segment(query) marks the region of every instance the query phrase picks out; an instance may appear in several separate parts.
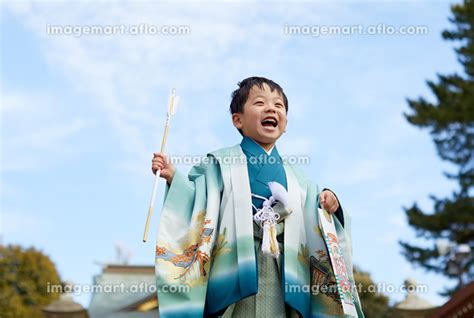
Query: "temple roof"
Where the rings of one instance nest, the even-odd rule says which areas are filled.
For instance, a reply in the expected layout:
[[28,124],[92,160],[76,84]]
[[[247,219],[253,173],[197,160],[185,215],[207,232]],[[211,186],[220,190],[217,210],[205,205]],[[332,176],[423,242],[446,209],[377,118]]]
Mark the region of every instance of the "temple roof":
[[417,295],[416,296],[416,292],[417,282],[413,279],[408,279],[405,281],[405,285],[407,292],[407,294],[404,300],[394,306],[396,307],[394,308],[403,309],[417,310],[424,309],[428,309],[436,307],[430,303]]
[[91,318],[99,317],[102,318],[145,318],[158,317],[157,308],[156,293],[155,274],[153,266],[108,265],[103,270],[102,274],[95,276],[93,280],[94,289],[88,310]]

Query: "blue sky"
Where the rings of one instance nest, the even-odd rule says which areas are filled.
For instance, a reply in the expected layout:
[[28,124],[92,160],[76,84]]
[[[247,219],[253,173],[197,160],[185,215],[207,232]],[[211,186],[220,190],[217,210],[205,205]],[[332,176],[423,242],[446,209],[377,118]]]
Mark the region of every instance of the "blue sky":
[[[171,155],[199,155],[240,142],[240,136],[231,124],[228,112],[229,97],[239,80],[252,75],[266,76],[281,84],[289,99],[289,123],[287,131],[277,144],[281,154],[311,156],[311,164],[301,167],[319,186],[332,188],[353,217],[354,263],[371,274],[375,281],[400,286],[407,277],[415,277],[420,284],[428,284],[429,292],[420,296],[438,306],[446,301],[436,293],[452,282],[411,266],[400,254],[398,239],[418,242],[408,225],[402,207],[417,201],[426,211],[431,209],[430,194],[447,196],[456,186],[441,173],[453,167],[440,161],[428,133],[410,126],[401,115],[409,110],[405,98],[422,96],[433,99],[424,81],[441,74],[460,70],[450,43],[441,40],[440,32],[449,27],[449,3],[443,1],[289,2],[161,3],[139,2],[22,2],[1,2],[1,113],[2,117],[1,206],[1,240],[3,244],[33,245],[48,254],[56,264],[62,278],[89,285],[93,276],[101,272],[100,263],[114,263],[117,242],[132,251],[131,264],[153,264],[158,212],[154,215],[149,242],[145,245],[141,240],[153,178],[149,168],[152,152],[159,150],[168,91],[175,86],[181,98],[179,109],[172,122],[167,150]],[[46,25],[142,25],[188,25],[191,31],[188,35],[98,35],[80,36],[47,34]],[[397,27],[411,25],[428,26],[427,35],[342,35],[312,36],[283,34],[284,25],[361,25],[366,27],[380,23]],[[388,293],[392,303],[403,299],[403,293]],[[91,295],[83,294],[75,299],[87,306]],[[157,201],[162,199],[163,187],[161,183]],[[190,166],[178,166],[186,174]]]

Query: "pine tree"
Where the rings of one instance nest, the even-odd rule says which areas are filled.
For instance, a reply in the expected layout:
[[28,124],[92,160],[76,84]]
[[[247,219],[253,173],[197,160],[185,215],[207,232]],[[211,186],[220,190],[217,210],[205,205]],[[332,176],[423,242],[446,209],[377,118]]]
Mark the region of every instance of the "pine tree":
[[431,197],[434,203],[433,213],[425,213],[414,203],[412,207],[405,210],[410,225],[415,229],[417,237],[427,239],[432,245],[428,248],[412,245],[407,242],[400,241],[402,253],[408,261],[427,270],[442,274],[448,277],[457,279],[457,284],[453,289],[446,288],[440,295],[449,295],[456,291],[474,278],[473,264],[474,260],[472,252],[460,263],[458,273],[454,273],[447,270],[448,255],[440,255],[436,249],[435,240],[442,239],[458,244],[468,244],[474,251],[474,201],[473,194],[474,166],[474,0],[466,0],[462,3],[451,6],[452,17],[448,20],[454,25],[453,30],[447,30],[442,33],[443,39],[457,43],[456,51],[458,62],[463,66],[462,74],[437,75],[437,81],[426,81],[435,98],[435,102],[430,102],[422,97],[415,100],[407,99],[408,104],[412,112],[408,114],[404,114],[409,123],[418,127],[428,129],[436,146],[437,152],[441,159],[451,163],[456,170],[445,174],[447,178],[454,180],[459,184],[459,189],[455,190],[449,197],[441,198]]

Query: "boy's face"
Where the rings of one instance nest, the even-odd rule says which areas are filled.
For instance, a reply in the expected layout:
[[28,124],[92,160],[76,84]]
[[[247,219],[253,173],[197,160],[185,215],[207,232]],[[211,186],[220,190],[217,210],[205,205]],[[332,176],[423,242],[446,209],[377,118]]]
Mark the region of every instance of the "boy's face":
[[272,93],[268,85],[264,83],[263,90],[257,86],[253,86],[249,92],[248,98],[243,109],[243,113],[233,113],[232,120],[235,127],[242,130],[244,135],[253,139],[268,151],[273,146],[278,138],[282,135],[286,128],[287,124],[287,114],[282,96],[275,89]]

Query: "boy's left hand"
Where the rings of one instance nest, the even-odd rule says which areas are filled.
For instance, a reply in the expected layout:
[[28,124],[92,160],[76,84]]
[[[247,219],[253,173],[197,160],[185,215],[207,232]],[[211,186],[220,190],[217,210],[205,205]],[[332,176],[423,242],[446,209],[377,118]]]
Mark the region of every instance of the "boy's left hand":
[[336,197],[332,192],[328,190],[325,190],[321,192],[320,197],[320,203],[321,207],[330,213],[332,213],[336,212],[339,207],[339,205],[338,201]]

